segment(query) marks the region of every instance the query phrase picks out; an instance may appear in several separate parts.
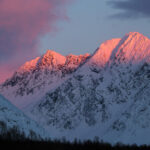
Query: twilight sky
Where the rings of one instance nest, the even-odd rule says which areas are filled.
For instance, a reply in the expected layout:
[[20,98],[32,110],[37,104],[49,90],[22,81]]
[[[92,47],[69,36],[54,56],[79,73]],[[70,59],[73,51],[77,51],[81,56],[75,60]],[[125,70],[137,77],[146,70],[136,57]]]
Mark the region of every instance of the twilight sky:
[[150,0],[10,0],[0,0],[0,72],[1,70],[0,78],[0,82],[6,79],[16,69],[26,61],[36,57],[44,53],[48,49],[52,49],[64,55],[71,53],[75,54],[92,53],[103,41],[114,38],[122,37],[126,33],[133,31],[136,31],[142,33],[150,38],[150,32],[149,28],[150,24]]

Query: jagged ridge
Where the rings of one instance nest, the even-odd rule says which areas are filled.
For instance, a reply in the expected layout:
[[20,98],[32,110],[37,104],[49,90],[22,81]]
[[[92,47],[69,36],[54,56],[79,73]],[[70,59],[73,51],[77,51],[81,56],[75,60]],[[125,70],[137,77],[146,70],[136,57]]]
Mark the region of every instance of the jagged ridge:
[[[30,116],[39,121],[38,117],[44,119],[40,122],[49,130],[53,127],[55,127],[57,132],[61,135],[65,135],[70,138],[74,138],[75,137],[82,139],[90,138],[94,138],[94,136],[98,136],[103,139],[112,143],[118,142],[129,143],[148,144],[149,134],[148,130],[150,122],[147,116],[149,116],[150,112],[147,106],[149,103],[149,98],[150,94],[148,90],[150,86],[149,82],[150,78],[150,65],[149,61],[150,55],[150,43],[149,39],[138,33],[129,33],[121,39],[116,39],[108,41],[101,45],[100,47],[89,60],[75,72],[72,75],[69,79],[64,82],[57,88],[49,91],[34,107],[28,109],[27,112],[30,112]],[[148,55],[143,55],[143,51],[147,54]],[[145,140],[144,136],[147,136]],[[73,135],[70,137],[69,134]],[[141,138],[142,134],[143,141]]]
[[2,84],[0,88],[1,93],[7,97],[7,98],[12,100],[13,101],[11,102],[20,108],[26,107],[29,103],[30,104],[38,98],[40,97],[49,90],[57,86],[63,81],[73,72],[81,65],[83,64],[85,60],[89,58],[90,55],[88,54],[76,56],[71,54],[65,57],[60,54],[55,52],[52,50],[47,50],[47,51],[43,56],[35,58],[35,59],[28,62],[27,62],[17,70],[11,78],[7,80]]
[[[150,40],[139,33],[135,32],[128,33],[121,39],[115,39],[104,42],[89,59],[84,60],[82,65],[73,71],[67,78],[63,78],[58,86],[51,86],[46,92],[42,94],[42,98],[37,96],[37,102],[23,110],[28,114],[28,115],[44,126],[47,130],[54,131],[54,136],[62,136],[66,135],[69,139],[76,137],[81,139],[92,138],[97,135],[104,140],[114,143],[119,141],[126,143],[149,144],[149,126],[150,122],[148,118],[150,112],[148,108],[149,104],[150,74]],[[44,80],[48,80],[45,77]],[[67,61],[65,61],[66,65]]]

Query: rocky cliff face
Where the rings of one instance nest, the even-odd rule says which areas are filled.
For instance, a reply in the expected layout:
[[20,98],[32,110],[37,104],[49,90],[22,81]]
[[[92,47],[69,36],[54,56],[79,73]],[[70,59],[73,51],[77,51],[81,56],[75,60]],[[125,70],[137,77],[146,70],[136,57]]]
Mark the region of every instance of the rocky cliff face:
[[[134,143],[138,140],[139,143],[147,143],[149,140],[140,140],[140,135],[144,135],[148,136],[148,131],[150,122],[148,118],[150,111],[148,108],[149,104],[149,100],[150,92],[149,94],[150,66],[150,40],[139,33],[129,33],[121,39],[114,39],[106,42],[101,45],[85,64],[78,68],[78,70],[71,75],[71,77],[64,82],[57,88],[46,93],[45,95],[34,107],[30,108],[30,114],[35,120],[39,121],[38,117],[42,118],[41,122],[47,129],[51,129],[53,127],[65,134],[70,131],[71,132],[75,131],[74,134],[79,133],[78,138],[87,138],[98,136],[110,142],[115,142],[117,141]],[[86,127],[81,130],[82,125]]]
[[43,56],[35,58],[35,59],[28,62],[27,62],[17,70],[11,78],[7,80],[2,84],[0,88],[0,92],[4,95],[9,99],[11,99],[13,104],[20,108],[26,107],[27,105],[32,103],[38,99],[38,98],[43,96],[47,91],[56,87],[63,81],[73,72],[81,65],[82,65],[84,61],[89,58],[90,55],[88,54],[76,56],[77,55],[70,55],[66,56],[66,57],[51,50],[48,50]]
[[[82,139],[93,138],[94,136],[98,136],[104,140],[113,143],[120,141],[124,143],[150,144],[148,138],[149,140],[150,111],[149,107],[150,103],[149,97],[150,97],[150,47],[150,40],[141,34],[136,32],[127,33],[122,39],[115,39],[104,42],[94,53],[91,57],[83,57],[83,61],[77,65],[70,73],[60,84],[46,91],[41,97],[37,97],[38,101],[35,103],[25,108],[24,111],[32,118],[44,126],[47,130],[54,131],[54,136],[58,137],[61,136],[65,136],[71,139],[75,137]],[[67,61],[63,61],[63,67],[68,64]],[[8,80],[3,85],[6,89]],[[58,75],[62,77],[62,70]],[[70,62],[78,62],[75,56],[75,61]]]

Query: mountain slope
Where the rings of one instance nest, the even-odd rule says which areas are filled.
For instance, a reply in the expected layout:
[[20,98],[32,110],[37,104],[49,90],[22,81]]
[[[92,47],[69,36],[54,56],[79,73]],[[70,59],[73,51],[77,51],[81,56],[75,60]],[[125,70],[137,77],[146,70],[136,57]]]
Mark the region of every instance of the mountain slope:
[[149,102],[149,91],[150,83],[149,85],[150,75],[150,40],[139,33],[134,32],[126,35],[121,39],[115,39],[108,41],[101,45],[99,49],[90,57],[85,64],[78,68],[78,70],[72,74],[70,78],[68,79],[55,89],[51,90],[42,98],[38,102],[34,107],[30,107],[25,111],[32,117],[39,122],[49,130],[54,127],[60,134],[59,136],[64,135],[73,135],[66,137],[71,138],[76,137],[82,139],[89,138],[93,138],[94,136],[98,136],[109,142],[116,142],[120,141],[124,143],[150,144],[148,140],[145,140],[144,135],[146,135],[149,139],[149,133],[148,131],[150,122],[148,118],[150,111],[148,108]]
[[[21,133],[24,132],[26,137],[32,138],[30,137],[32,132],[33,135],[33,133],[38,137],[36,138],[41,137],[43,139],[48,138],[48,135],[43,128],[42,128],[33,121],[27,117],[19,110],[11,104],[4,97],[0,95],[0,134],[6,132],[8,132],[6,131],[13,128],[17,128]],[[4,124],[6,125],[7,129],[5,132],[4,128]],[[16,138],[15,136],[14,139]]]
[[83,63],[89,56],[89,54],[81,55],[77,56],[71,54],[65,57],[60,54],[55,52],[51,50],[48,50],[43,56],[35,58],[35,59],[28,62],[27,62],[16,71],[12,77],[4,82],[0,87],[0,91],[3,95],[9,99],[11,99],[11,102],[17,106],[17,107],[22,108],[26,107],[32,103],[36,102],[38,96],[38,98],[39,98],[43,96],[47,91],[58,86],[61,82],[67,79],[71,73],[75,71],[79,66],[83,64]]
[[[58,55],[62,58],[59,62],[53,60],[49,54],[44,62],[44,66],[46,61],[51,62],[45,67],[43,67],[43,62],[41,66],[40,60],[44,58],[42,57],[33,61],[29,73],[33,75],[22,76],[21,80],[13,87],[11,84],[14,78],[9,79],[2,85],[1,89],[6,96],[8,96],[9,91],[13,90],[17,87],[16,91],[21,90],[20,83],[22,86],[23,80],[27,81],[27,85],[35,85],[36,89],[38,84],[44,82],[53,82],[48,84],[44,85],[45,90],[44,93],[41,87],[33,94],[37,100],[33,103],[31,93],[28,98],[22,94],[22,100],[29,100],[29,103],[23,109],[25,113],[35,120],[46,129],[51,132],[54,137],[60,137],[65,136],[70,140],[74,138],[85,139],[89,138],[93,139],[96,135],[105,141],[113,143],[119,142],[134,144],[132,143],[143,144],[150,144],[149,140],[150,136],[149,129],[150,121],[149,117],[150,113],[149,105],[150,89],[150,40],[141,34],[136,32],[130,32],[120,39],[113,39],[105,42],[96,50],[92,56],[68,56],[66,57]],[[33,76],[39,76],[40,80],[34,80]],[[47,72],[47,67],[52,69],[48,69],[48,76],[44,74]],[[16,92],[13,92],[9,95],[13,95]],[[20,106],[17,100],[16,105]],[[37,85],[33,81],[37,81]],[[36,96],[37,92],[40,96]]]

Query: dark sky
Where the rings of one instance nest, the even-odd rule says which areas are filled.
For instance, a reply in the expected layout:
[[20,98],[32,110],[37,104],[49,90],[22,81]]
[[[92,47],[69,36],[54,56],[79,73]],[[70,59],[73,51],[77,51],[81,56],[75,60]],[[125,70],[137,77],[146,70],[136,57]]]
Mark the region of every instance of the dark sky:
[[150,0],[0,0],[0,72],[1,70],[0,78],[0,82],[2,81],[12,74],[17,68],[25,62],[38,56],[42,55],[48,49],[52,49],[64,55],[71,53],[76,54],[91,53],[103,42],[110,39],[115,38],[119,38],[123,37],[125,33],[137,31],[149,37],[150,37],[150,32],[149,28],[150,24]]
[[121,19],[134,19],[146,17],[144,18],[150,18],[150,0],[110,0],[108,3],[112,8],[121,10],[122,11],[116,14],[114,14],[114,17]]

